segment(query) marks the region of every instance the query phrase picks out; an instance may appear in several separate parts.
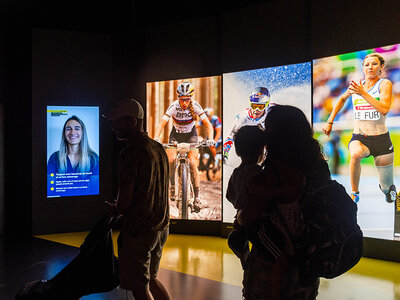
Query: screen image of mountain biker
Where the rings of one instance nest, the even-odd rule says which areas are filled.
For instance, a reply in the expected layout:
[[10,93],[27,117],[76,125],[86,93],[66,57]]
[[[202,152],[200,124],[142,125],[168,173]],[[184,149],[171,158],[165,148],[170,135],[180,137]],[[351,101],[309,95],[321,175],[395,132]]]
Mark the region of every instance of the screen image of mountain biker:
[[171,218],[176,219],[221,221],[222,217],[222,196],[221,191],[222,159],[221,152],[222,148],[221,95],[221,76],[194,78],[147,83],[147,129],[149,136],[163,145],[168,156],[170,167],[169,203]]
[[400,188],[400,156],[398,152],[400,148],[400,44],[395,44],[327,57],[313,60],[313,126],[316,137],[322,146],[329,165],[332,177],[344,185],[358,207],[358,222],[365,237],[393,240],[400,240],[400,202],[397,194]]
[[[265,146],[252,142],[258,142],[257,138],[246,140],[242,139],[245,151],[240,158],[237,154],[235,143],[235,138],[238,131],[245,126],[254,126],[263,131],[265,118],[270,107],[276,104],[296,106],[302,110],[307,118],[311,122],[312,93],[311,88],[311,62],[303,63],[243,71],[223,74],[223,182],[223,223],[233,223],[237,210],[246,203],[235,200],[241,189],[245,192],[247,184],[246,178],[242,178],[232,175],[235,169],[239,167],[247,154],[254,158],[253,150],[261,147],[261,154],[256,153],[257,159],[248,170],[252,175],[256,175],[266,156]],[[251,130],[252,134],[257,135],[259,130]]]
[[58,197],[92,195],[99,195],[99,108],[86,106],[47,106],[47,198]]

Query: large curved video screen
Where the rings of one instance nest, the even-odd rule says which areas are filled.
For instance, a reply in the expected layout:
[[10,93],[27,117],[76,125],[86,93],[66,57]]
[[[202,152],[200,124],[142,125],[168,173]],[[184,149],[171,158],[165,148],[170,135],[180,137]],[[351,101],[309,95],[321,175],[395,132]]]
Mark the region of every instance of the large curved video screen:
[[[236,130],[243,125],[250,125],[263,126],[263,121],[265,117],[266,109],[259,115],[254,114],[250,106],[250,96],[256,88],[262,87],[267,89],[270,96],[270,103],[292,105],[301,108],[311,123],[311,62],[289,65],[223,74],[223,130],[224,142],[233,140]],[[224,209],[223,221],[227,223],[233,222],[236,211],[233,206],[226,198],[226,192],[230,176],[235,168],[239,166],[240,160],[235,151],[235,146],[233,142],[223,169],[223,211]]]
[[[358,190],[358,221],[366,237],[400,240],[400,201],[393,201],[400,188],[400,155],[398,155],[400,147],[400,44],[374,48],[313,60],[313,117],[315,134],[323,146],[333,177],[345,186],[349,194]],[[346,99],[345,94],[352,82],[358,89],[362,86],[365,91],[372,97],[367,101],[366,95],[353,94]],[[337,107],[337,113],[334,119],[332,113]],[[322,131],[331,130],[327,135]]]
[[47,106],[47,198],[58,197],[92,195],[99,195],[99,107],[72,106]]
[[[170,189],[169,194],[170,214],[172,219],[218,221],[222,220],[221,185],[222,164],[221,155],[222,130],[221,117],[222,110],[221,87],[221,76],[194,78],[147,83],[147,129],[149,136],[157,140],[164,145],[170,161]],[[218,144],[209,147],[203,143],[212,139]]]

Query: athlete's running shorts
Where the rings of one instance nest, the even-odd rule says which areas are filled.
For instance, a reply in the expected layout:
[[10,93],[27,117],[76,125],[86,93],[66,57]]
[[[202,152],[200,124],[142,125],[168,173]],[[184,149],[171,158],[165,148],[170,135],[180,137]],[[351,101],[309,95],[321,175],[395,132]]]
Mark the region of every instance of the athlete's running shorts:
[[387,154],[392,153],[394,152],[394,148],[390,138],[390,135],[388,131],[387,133],[375,136],[367,136],[359,134],[354,134],[353,132],[353,135],[349,143],[349,145],[352,141],[357,140],[359,141],[365,146],[369,149],[371,155],[374,157]]
[[163,247],[167,239],[169,231],[168,226],[166,229],[159,231],[152,231],[136,235],[126,232],[122,230],[118,238],[118,253],[119,265],[120,287],[124,289],[132,290],[133,287],[138,286],[148,286],[150,279],[156,278],[158,273]]
[[169,143],[177,142],[180,143],[197,143],[198,141],[198,135],[195,127],[194,125],[191,131],[192,132],[184,133],[180,133],[176,132],[176,130],[174,126],[173,125],[169,138]]

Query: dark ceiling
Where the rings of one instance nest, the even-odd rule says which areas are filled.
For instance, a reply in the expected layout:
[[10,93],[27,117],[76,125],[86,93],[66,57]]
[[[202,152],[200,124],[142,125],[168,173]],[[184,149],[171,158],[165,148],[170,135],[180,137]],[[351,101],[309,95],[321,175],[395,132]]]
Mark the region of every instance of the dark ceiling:
[[[169,1],[129,0],[77,0],[61,1],[47,0],[23,1],[19,0],[21,5],[18,6],[19,10],[29,17],[33,28],[39,28],[99,32],[130,31],[136,28],[140,28],[191,19],[215,16],[227,11],[239,9],[242,7],[254,5],[259,3],[273,1],[246,0],[248,1],[213,1],[209,0],[193,1],[173,0]],[[17,7],[11,4],[15,10]],[[21,9],[22,5],[25,9]]]

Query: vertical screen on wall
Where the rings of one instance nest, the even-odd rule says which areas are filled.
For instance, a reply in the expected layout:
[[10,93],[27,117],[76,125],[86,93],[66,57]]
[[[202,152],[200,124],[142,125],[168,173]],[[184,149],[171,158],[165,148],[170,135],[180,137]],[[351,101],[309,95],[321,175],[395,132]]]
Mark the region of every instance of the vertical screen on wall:
[[[358,189],[359,193],[358,212],[358,222],[363,231],[364,236],[391,240],[400,238],[400,204],[398,200],[393,203],[388,203],[384,192],[388,192],[391,185],[395,185],[399,192],[400,184],[400,155],[398,155],[400,147],[400,44],[397,44],[313,60],[313,118],[315,135],[323,146],[324,153],[327,157],[331,172],[334,178],[344,185],[350,194],[356,188],[359,176]],[[379,100],[375,103],[360,94],[352,94],[346,101],[341,98],[348,89],[352,81],[363,88],[374,99]],[[333,121],[332,129],[329,136],[322,131],[326,129],[326,123],[334,108],[337,103],[343,103],[343,107],[338,112]],[[360,155],[361,162],[357,163],[350,153],[357,150],[353,147],[361,144],[365,151]],[[391,106],[388,112],[379,108],[380,104]],[[353,137],[353,133],[357,134],[351,144],[351,151],[349,144]],[[376,53],[384,60],[384,66],[380,60]],[[366,56],[374,53],[368,60]],[[364,138],[359,139],[360,133]],[[357,164],[360,168],[356,169]]]
[[232,204],[225,197],[229,179],[234,169],[240,165],[240,160],[235,151],[235,147],[233,141],[235,134],[240,127],[246,125],[258,126],[263,128],[263,122],[265,118],[265,108],[261,116],[255,115],[250,107],[250,96],[256,88],[263,87],[268,90],[270,97],[270,103],[292,105],[300,108],[311,123],[311,62],[304,63],[267,68],[223,74],[223,132],[224,142],[232,142],[223,170],[223,222],[229,223],[233,222],[236,211]]
[[[171,217],[175,219],[204,220],[222,220],[221,185],[222,162],[221,157],[221,136],[222,129],[221,118],[221,76],[212,77],[194,78],[147,83],[147,130],[151,138],[158,138],[165,148],[170,160],[170,181],[171,185],[169,199]],[[210,133],[217,142],[216,147],[204,147],[200,144],[210,138]],[[178,88],[181,93],[181,100],[178,100]]]
[[95,195],[99,194],[99,107],[77,106],[47,106],[47,197],[81,196],[84,195]]

